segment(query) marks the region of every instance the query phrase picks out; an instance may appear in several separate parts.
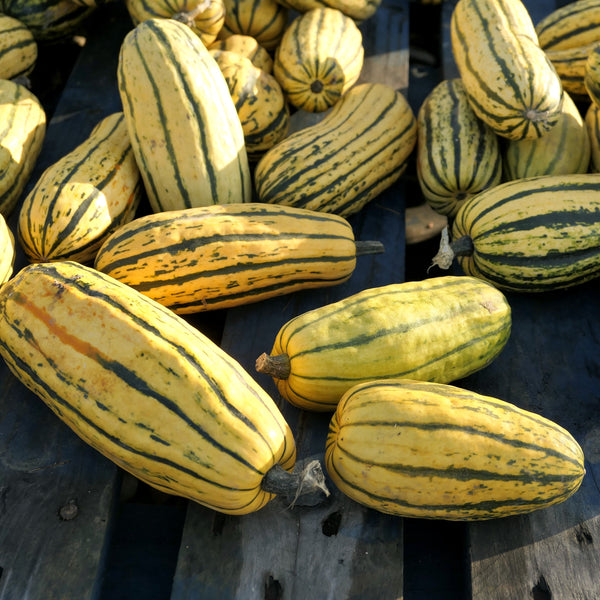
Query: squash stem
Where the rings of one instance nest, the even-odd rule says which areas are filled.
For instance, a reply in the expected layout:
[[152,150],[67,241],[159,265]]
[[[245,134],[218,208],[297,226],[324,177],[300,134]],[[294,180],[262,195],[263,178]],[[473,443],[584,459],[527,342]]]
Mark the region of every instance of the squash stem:
[[182,11],[177,13],[172,16],[173,19],[178,21],[186,25],[191,28],[194,26],[194,22],[197,16],[209,8],[212,0],[203,0],[197,4],[196,7],[188,11]]
[[442,229],[440,245],[438,252],[432,260],[432,266],[437,266],[442,269],[449,269],[455,257],[460,256],[469,256],[473,254],[474,250],[473,242],[471,236],[463,236],[454,241],[450,242],[449,238],[448,227]]
[[380,242],[375,240],[368,240],[366,241],[356,241],[355,246],[356,250],[355,251],[356,256],[360,256],[364,255],[384,253],[385,249],[384,245]]
[[327,487],[320,460],[310,460],[305,466],[290,472],[282,468],[280,464],[274,465],[265,475],[260,486],[265,492],[284,497],[291,501],[290,506],[297,504],[306,506],[316,504],[322,500],[323,496],[328,497],[330,493]]
[[285,353],[273,356],[263,353],[256,361],[255,367],[257,372],[268,375],[276,379],[286,379],[289,377],[291,370],[289,356]]

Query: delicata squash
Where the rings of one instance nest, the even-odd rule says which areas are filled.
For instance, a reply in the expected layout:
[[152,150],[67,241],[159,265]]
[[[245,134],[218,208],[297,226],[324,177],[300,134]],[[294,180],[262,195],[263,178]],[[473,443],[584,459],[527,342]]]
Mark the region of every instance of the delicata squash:
[[50,407],[82,439],[125,470],[159,490],[187,498],[227,514],[244,514],[258,510],[273,498],[273,481],[293,483],[296,449],[291,431],[273,400],[236,361],[195,328],[169,310],[122,283],[95,270],[70,261],[27,265],[0,289],[0,354],[16,377]]

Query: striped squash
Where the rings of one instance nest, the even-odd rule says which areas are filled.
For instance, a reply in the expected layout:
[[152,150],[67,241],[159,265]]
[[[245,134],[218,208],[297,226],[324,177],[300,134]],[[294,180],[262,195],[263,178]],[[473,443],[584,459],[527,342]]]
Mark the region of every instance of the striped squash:
[[584,83],[585,87],[590,99],[596,104],[600,105],[600,42],[590,53],[587,59],[585,68]]
[[591,155],[590,162],[590,171],[596,173],[600,173],[600,105],[592,102],[589,105],[585,113],[584,120],[590,142]]
[[355,386],[344,395],[331,419],[326,444],[325,464],[331,479],[342,492],[359,503],[376,510],[398,516],[461,521],[476,521],[529,513],[564,501],[578,491],[585,473],[583,451],[574,437],[557,423],[505,401],[453,386],[420,381],[396,380],[369,382]]
[[29,29],[37,42],[52,43],[63,41],[69,36],[75,33],[79,28],[95,11],[99,2],[87,2],[68,0],[0,0],[0,12],[19,20]]
[[0,286],[12,276],[15,257],[15,246],[14,237],[5,220],[0,212]]
[[547,50],[546,53],[561,81],[563,89],[576,98],[583,101],[587,100],[587,91],[585,85],[585,76],[587,60],[596,43],[588,45],[573,48],[554,50]]
[[286,29],[276,50],[274,58],[273,72],[283,89],[289,102],[295,107],[313,113],[323,112],[338,102],[344,93],[355,84],[362,70],[364,55],[361,31],[353,20],[337,9],[323,7],[312,9],[297,16]]
[[575,0],[564,4],[550,13],[536,24],[535,28],[539,43],[544,50],[549,51],[570,49],[584,46],[594,43],[600,42],[600,0]]
[[[348,279],[354,271],[357,253],[361,252],[363,245],[355,240],[350,224],[341,217],[296,208],[256,203],[246,203],[194,208],[143,216],[122,227],[109,237],[98,253],[95,263],[97,269],[129,285],[178,313],[190,313],[241,305],[300,290],[339,284]],[[377,248],[377,243],[366,243],[368,249]]]
[[447,248],[444,242],[433,262],[443,268],[450,266],[455,256],[466,274],[480,278],[491,283],[501,289],[519,292],[540,292],[570,287],[598,277],[600,273],[600,174],[572,174],[533,177],[504,183],[482,193],[461,207],[452,225],[452,241]]
[[208,50],[190,28],[175,20],[154,18],[142,22],[126,35],[121,47],[118,70],[118,85],[131,141],[151,207],[156,212],[222,203],[245,202],[251,200],[252,186],[242,127],[224,77]]
[[288,24],[289,12],[285,6],[276,0],[224,0],[226,11],[225,22],[219,34],[219,39],[226,39],[232,35],[240,34],[250,36],[256,39],[258,43],[268,51],[274,51],[278,45]]
[[409,104],[401,93],[382,83],[366,83],[352,87],[320,122],[293,133],[266,152],[256,166],[254,180],[257,198],[262,202],[282,204],[348,216],[358,211],[397,180],[404,171],[416,143],[417,133],[416,119]]
[[266,474],[273,469],[292,469],[295,459],[295,446],[291,431],[273,400],[235,360],[177,315],[116,280],[74,262],[57,262],[25,266],[0,291],[0,354],[16,377],[42,400],[86,442],[128,472],[157,489],[187,498],[223,513],[244,514],[258,510],[274,497],[261,486]]
[[588,132],[579,109],[568,92],[564,92],[563,105],[560,118],[555,126],[543,136],[539,138],[518,140],[508,140],[504,147],[503,158],[504,175],[507,180],[523,178],[541,175],[555,175],[579,173],[587,173],[590,160],[590,142]]
[[33,70],[37,61],[38,49],[37,43],[29,29],[19,20],[4,14],[0,14],[0,79],[12,79],[29,75]]
[[142,194],[142,183],[129,138],[123,112],[118,112],[103,118],[81,144],[46,169],[23,201],[20,209],[17,232],[21,246],[31,262],[40,262],[62,260],[73,260],[84,263],[92,262],[102,242],[116,229],[133,218]]
[[285,323],[277,334],[270,355],[264,354],[257,359],[257,371],[272,376],[283,398],[298,407],[316,411],[333,411],[344,393],[354,385],[376,379],[411,378],[447,383],[460,379],[485,367],[501,352],[509,337],[511,325],[511,309],[504,295],[494,287],[476,278],[461,276],[446,276],[367,289],[344,299],[301,314]]
[[0,122],[3,126],[0,130],[0,213],[6,217],[12,212],[30,177],[42,147],[46,130],[46,117],[44,109],[38,98],[23,85],[10,80],[0,79]]
[[277,0],[283,5],[299,13],[304,13],[315,8],[327,7],[336,9],[358,22],[365,20],[374,15],[377,9],[381,4],[381,0]]
[[499,135],[511,139],[519,139],[540,137],[554,126],[559,118],[562,102],[562,88],[560,79],[546,55],[538,44],[535,29],[528,12],[520,0],[458,0],[451,17],[451,44],[456,64],[473,108],[477,115]]
[[254,37],[242,34],[233,34],[223,39],[217,39],[209,46],[209,50],[214,51],[230,51],[235,52],[250,60],[255,66],[270,74],[272,73],[273,63],[273,59],[267,50],[262,46],[258,42]]
[[199,38],[206,47],[215,41],[224,24],[225,18],[225,5],[223,0],[125,0],[125,4],[134,26],[150,18],[172,18],[181,22],[189,27]]
[[418,136],[416,158],[417,175],[421,190],[428,204],[438,213],[452,217],[465,200],[485,189],[497,185],[502,177],[502,161],[499,138],[491,128],[477,117],[470,105],[462,80],[457,78],[443,81],[432,90],[422,103],[417,116]]
[[285,138],[288,134],[290,113],[286,99],[280,85],[273,75],[255,66],[251,60],[233,51],[223,50],[208,50],[220,69],[226,81],[242,126],[248,159],[253,162],[257,161],[266,151]]

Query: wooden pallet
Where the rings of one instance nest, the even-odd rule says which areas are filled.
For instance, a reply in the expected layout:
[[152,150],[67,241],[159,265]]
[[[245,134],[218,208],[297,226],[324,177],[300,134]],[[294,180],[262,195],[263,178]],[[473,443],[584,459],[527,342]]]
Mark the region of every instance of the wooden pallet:
[[[600,597],[600,551],[594,548],[599,535],[600,493],[596,482],[600,452],[600,320],[598,308],[600,282],[563,292],[532,297],[508,294],[513,311],[513,334],[504,352],[486,369],[458,383],[476,391],[502,398],[557,421],[577,437],[587,455],[587,473],[580,491],[563,504],[524,516],[473,524],[393,518],[362,507],[340,494],[330,482],[331,496],[319,506],[293,506],[279,498],[255,514],[234,518],[148,489],[84,444],[0,364],[0,600],[73,600],[130,598],[187,600],[431,599],[522,600],[529,599],[592,600]],[[215,314],[191,316],[189,321],[207,333],[254,375],[254,359],[270,348],[279,326],[296,314],[372,286],[437,274],[425,271],[434,251],[435,237],[411,238],[409,214],[423,204],[411,168],[399,181],[351,220],[357,239],[380,239],[386,246],[385,254],[360,257],[355,275],[341,287],[296,294]],[[448,26],[452,3],[423,6],[409,0],[385,0],[375,17],[361,24],[367,52],[363,80],[386,81],[405,93],[416,111],[424,94],[442,78],[456,76],[449,49]],[[115,78],[120,42],[131,25],[122,2],[104,5],[85,30],[86,38],[55,107],[32,183],[46,167],[81,142],[101,117],[121,109]],[[294,431],[300,461],[323,457],[328,416],[299,411],[278,398],[279,405]],[[413,34],[430,20],[435,29],[425,49],[435,60],[420,62]],[[532,0],[526,3],[535,21],[552,10],[558,3]],[[256,380],[277,399],[273,381],[256,373]],[[315,117],[296,112],[293,127],[301,127]],[[27,263],[19,252],[16,269]]]

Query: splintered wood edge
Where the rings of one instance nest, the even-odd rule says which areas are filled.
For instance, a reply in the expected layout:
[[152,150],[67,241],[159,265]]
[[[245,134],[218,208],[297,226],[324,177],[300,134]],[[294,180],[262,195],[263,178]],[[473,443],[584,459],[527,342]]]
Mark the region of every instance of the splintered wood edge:
[[448,225],[448,221],[447,217],[436,212],[426,203],[413,207],[407,207],[405,212],[406,234],[406,243],[407,245],[420,243],[439,235],[444,228]]

